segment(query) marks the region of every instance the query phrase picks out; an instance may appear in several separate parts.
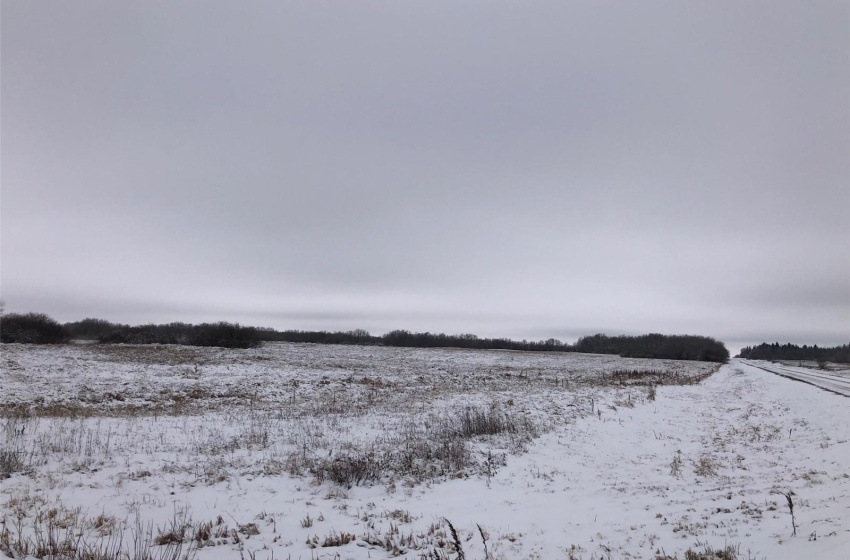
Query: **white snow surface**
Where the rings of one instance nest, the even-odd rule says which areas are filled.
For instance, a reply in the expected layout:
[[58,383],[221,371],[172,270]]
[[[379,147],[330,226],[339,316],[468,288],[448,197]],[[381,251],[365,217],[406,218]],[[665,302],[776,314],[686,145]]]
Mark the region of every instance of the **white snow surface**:
[[[765,372],[735,359],[696,385],[660,385],[653,401],[646,387],[594,383],[619,369],[655,370],[696,377],[711,371],[712,365],[573,354],[394,349],[280,344],[246,352],[164,349],[181,357],[148,359],[150,350],[133,347],[111,350],[70,347],[47,349],[3,345],[0,406],[79,406],[75,414],[23,420],[24,433],[5,442],[28,454],[30,467],[0,482],[0,530],[31,532],[39,511],[130,526],[137,517],[163,531],[177,518],[247,529],[208,541],[194,552],[199,559],[420,558],[436,549],[455,559],[445,519],[455,525],[467,559],[654,558],[660,554],[681,558],[688,549],[736,547],[740,558],[797,559],[845,559],[850,555],[850,399]],[[478,466],[419,480],[400,475],[348,488],[285,467],[293,453],[325,454],[402,445],[400,437],[470,404],[533,420],[540,435],[530,441],[514,436],[477,437],[471,442]],[[354,540],[341,546],[322,546],[328,538],[349,533]],[[792,496],[797,536],[784,494]]]
[[353,388],[360,384],[372,392],[377,385],[391,384],[397,389],[381,396],[397,407],[399,399],[428,400],[434,395],[468,398],[471,393],[519,390],[516,395],[521,398],[541,387],[557,382],[567,385],[594,383],[618,370],[658,371],[680,378],[703,375],[713,370],[715,364],[669,360],[631,359],[608,355],[539,352],[489,351],[454,349],[425,349],[360,346],[266,343],[261,349],[235,350],[168,345],[112,345],[82,344],[51,347],[13,344],[2,345],[0,380],[3,384],[0,406],[85,408],[97,413],[134,409],[153,412],[178,408],[182,413],[216,409],[229,405],[261,402],[267,405],[289,406],[308,400],[319,404],[343,393],[349,402]]
[[850,397],[850,380],[847,376],[845,370],[832,371],[828,370],[815,370],[809,367],[800,366],[796,367],[759,360],[757,361],[745,360],[744,363],[778,375],[814,385],[823,389],[831,391],[844,396]]

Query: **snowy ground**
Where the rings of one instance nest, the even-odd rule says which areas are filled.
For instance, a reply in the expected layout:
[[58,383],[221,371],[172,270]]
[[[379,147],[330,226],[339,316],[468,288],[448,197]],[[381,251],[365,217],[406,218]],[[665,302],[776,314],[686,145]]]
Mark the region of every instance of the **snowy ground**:
[[608,383],[617,371],[654,371],[664,375],[664,382],[679,382],[714,371],[714,364],[665,360],[627,359],[606,355],[443,349],[422,349],[276,343],[268,343],[259,349],[235,350],[168,345],[162,346],[106,345],[90,344],[44,347],[9,344],[2,347],[0,363],[4,391],[0,396],[0,407],[21,406],[48,413],[68,415],[68,410],[83,414],[120,414],[128,412],[196,413],[249,403],[311,412],[325,412],[330,403],[346,408],[357,405],[369,410],[379,407],[395,410],[411,401],[419,404],[454,397],[466,400],[473,394],[515,394],[520,400],[542,391]]
[[768,363],[779,364],[785,366],[810,369],[829,374],[845,377],[850,377],[850,367],[848,364],[831,362],[820,362],[808,360],[772,360]]
[[[0,405],[7,415],[29,408],[36,416],[6,418],[2,453],[19,461],[15,474],[0,482],[0,543],[35,542],[38,532],[53,531],[60,541],[70,533],[92,543],[136,540],[162,544],[149,549],[154,560],[172,560],[191,549],[201,559],[457,557],[457,544],[445,519],[452,522],[467,559],[685,557],[685,551],[734,546],[740,558],[846,558],[850,545],[850,400],[734,361],[698,384],[670,385],[671,381],[701,380],[713,365],[588,355],[396,349],[278,344],[244,352],[174,348],[3,346]],[[471,420],[502,428],[489,435],[461,435],[455,428]],[[649,386],[622,384],[662,380],[653,400]],[[794,503],[796,537],[785,495]]]
[[774,363],[758,360],[742,360],[742,363],[753,366],[771,373],[814,385],[823,389],[845,396],[850,397],[850,378],[847,374],[847,370],[820,369],[816,370],[805,366],[790,366],[779,363]]

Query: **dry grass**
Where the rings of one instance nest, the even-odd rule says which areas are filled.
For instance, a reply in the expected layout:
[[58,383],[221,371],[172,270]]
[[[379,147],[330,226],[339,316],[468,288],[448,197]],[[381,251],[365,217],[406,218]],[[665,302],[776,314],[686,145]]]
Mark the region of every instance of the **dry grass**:
[[697,549],[689,548],[682,557],[675,555],[668,555],[663,553],[656,555],[655,560],[755,560],[757,559],[748,552],[743,557],[739,546],[728,545],[718,550],[707,544],[698,544]]
[[[184,544],[184,540],[172,540],[160,542],[160,535],[155,537],[153,525],[141,523],[138,519],[126,535],[122,526],[104,519],[86,520],[79,515],[62,516],[54,514],[38,515],[33,523],[31,535],[24,531],[22,518],[18,517],[17,522],[7,523],[0,532],[0,551],[11,558],[61,558],[69,560],[189,560],[195,556],[195,545],[191,542]],[[102,530],[106,524],[110,525],[108,532]]]
[[[103,370],[104,362],[128,367],[129,377],[119,384],[114,375],[77,397],[60,402],[39,398],[27,403],[0,405],[4,429],[0,449],[0,477],[22,472],[58,458],[86,468],[117,451],[116,440],[122,440],[121,453],[179,452],[186,460],[167,465],[171,472],[189,472],[202,484],[215,484],[247,472],[304,476],[343,487],[397,481],[408,484],[472,474],[493,475],[507,453],[521,453],[532,439],[562,423],[593,411],[595,393],[626,381],[689,381],[715,368],[697,364],[690,374],[681,373],[678,362],[650,361],[664,367],[648,370],[617,369],[611,365],[630,362],[614,357],[529,355],[514,363],[514,353],[367,348],[323,347],[314,364],[280,352],[315,350],[301,345],[276,345],[249,351],[172,346],[86,345],[64,349],[58,370]],[[17,347],[5,360],[26,374],[26,360],[53,354]],[[599,376],[555,367],[572,359],[614,372]],[[321,368],[322,376],[280,377],[279,368]],[[229,373],[240,367],[260,368],[256,383],[232,379]],[[398,370],[370,371],[377,363],[372,353],[398,360]],[[148,376],[159,388],[154,391],[131,382],[138,375]],[[366,432],[381,435],[363,438],[351,432],[366,420]],[[614,401],[621,407],[635,406],[631,392]],[[456,368],[455,355],[471,361],[471,371]],[[145,428],[154,418],[156,431]]]
[[703,455],[694,465],[694,472],[697,476],[706,477],[716,476],[718,466],[715,460],[711,457],[707,455]]
[[[394,410],[444,394],[511,393],[518,391],[528,395],[555,390],[564,391],[633,383],[693,383],[716,370],[716,364],[662,360],[627,359],[605,356],[540,353],[523,353],[518,360],[513,352],[328,346],[273,343],[248,351],[166,345],[72,345],[61,348],[29,348],[22,345],[4,345],[0,381],[12,383],[12,390],[0,398],[0,416],[14,415],[22,409],[43,417],[64,417],[190,414],[248,405],[264,408],[283,407],[293,408],[293,414],[360,413],[375,409]],[[626,368],[621,366],[646,363],[648,369]]]
[[345,532],[338,533],[334,531],[327,535],[322,542],[322,547],[336,547],[343,546],[355,540],[356,538],[353,534]]
[[16,414],[0,419],[0,432],[3,438],[0,442],[0,480],[5,479],[16,473],[26,472],[33,463],[32,451],[29,447],[26,436],[28,430],[32,430],[35,422],[25,414]]

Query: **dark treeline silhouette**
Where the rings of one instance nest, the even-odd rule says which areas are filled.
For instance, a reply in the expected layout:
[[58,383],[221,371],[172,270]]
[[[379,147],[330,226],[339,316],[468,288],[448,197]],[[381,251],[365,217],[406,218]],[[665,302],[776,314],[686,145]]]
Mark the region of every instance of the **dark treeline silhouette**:
[[388,346],[407,347],[448,347],[478,349],[493,349],[531,351],[553,351],[568,352],[573,350],[571,346],[553,338],[545,341],[516,341],[504,338],[480,338],[473,334],[448,335],[440,333],[415,333],[404,330],[393,330],[382,337],[383,344]]
[[729,353],[723,343],[712,338],[700,336],[651,334],[640,336],[608,336],[600,334],[582,338],[573,346],[553,338],[543,341],[518,341],[502,338],[480,338],[472,334],[451,335],[431,333],[416,333],[405,330],[394,330],[382,336],[373,336],[362,330],[343,332],[309,331],[276,331],[272,329],[259,329],[259,335],[263,340],[333,344],[368,344],[388,346],[422,348],[445,347],[477,349],[497,349],[510,350],[572,352],[615,354],[625,357],[659,358],[716,362],[723,363],[729,359]]
[[850,363],[850,344],[833,347],[820,347],[816,345],[810,346],[805,345],[801,346],[788,343],[781,345],[776,342],[772,344],[763,343],[756,346],[743,348],[737,357],[749,359],[776,360],[790,360],[846,363]]
[[76,339],[87,340],[96,340],[109,335],[119,330],[131,328],[127,324],[112,323],[104,319],[87,318],[80,321],[65,323],[64,327],[70,332],[72,337]]
[[480,338],[472,334],[450,335],[426,332],[416,333],[405,330],[394,330],[382,336],[374,336],[364,330],[330,332],[326,331],[308,331],[294,330],[278,331],[263,328],[258,330],[261,340],[327,344],[378,345],[400,347],[431,348],[444,348],[495,349],[547,351],[571,351],[571,346],[555,339],[537,342],[517,341],[501,338]]
[[237,324],[224,322],[214,323],[207,323],[196,325],[176,322],[168,324],[156,325],[151,324],[131,327],[124,325],[119,325],[112,331],[97,336],[99,341],[105,343],[150,344],[180,344],[196,346],[201,346],[235,348],[250,348],[258,346],[261,341],[258,335],[258,330],[253,327],[244,327]]
[[0,319],[0,340],[4,343],[53,344],[60,344],[70,341],[71,333],[61,324],[44,314],[38,313],[21,314],[11,313],[2,315]]
[[705,361],[724,363],[729,359],[729,353],[724,344],[710,337],[687,335],[673,335],[651,334],[636,336],[607,336],[603,334],[580,338],[574,346],[574,351],[581,352],[611,354],[616,354],[623,357],[652,358]]
[[721,342],[709,337],[697,336],[652,334],[637,336],[610,336],[599,334],[581,338],[573,346],[553,338],[537,341],[517,341],[505,338],[481,338],[473,334],[448,335],[441,333],[418,333],[405,330],[394,330],[382,336],[374,336],[362,329],[336,332],[292,330],[278,331],[271,328],[246,327],[226,322],[196,325],[178,322],[168,324],[132,326],[91,318],[60,325],[45,315],[35,314],[22,315],[10,314],[2,317],[3,342],[66,342],[71,338],[97,340],[104,343],[151,344],[177,344],[239,348],[253,348],[263,341],[280,341],[302,343],[368,345],[422,348],[453,348],[617,354],[624,357],[653,358],[723,362],[728,360],[729,352]]
[[361,329],[350,331],[339,331],[335,332],[323,331],[288,330],[280,331],[270,328],[258,328],[258,337],[264,341],[292,342],[301,343],[330,344],[369,345],[377,345],[381,343],[381,337],[372,336],[369,332]]
[[196,325],[179,322],[158,325],[152,324],[136,326],[110,322],[102,319],[88,318],[80,321],[66,323],[64,327],[74,339],[95,340],[104,343],[150,344],[178,344],[198,346],[209,346],[233,348],[249,348],[258,346],[262,340],[258,334],[260,329],[225,322],[200,324]]

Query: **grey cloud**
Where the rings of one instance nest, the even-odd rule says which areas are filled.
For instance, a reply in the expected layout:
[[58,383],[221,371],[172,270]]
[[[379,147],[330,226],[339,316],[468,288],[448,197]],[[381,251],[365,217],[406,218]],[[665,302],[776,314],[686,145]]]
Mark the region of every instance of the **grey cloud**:
[[327,5],[289,2],[120,3],[19,2],[5,5],[2,22],[3,104],[2,292],[12,309],[38,308],[66,319],[97,313],[126,321],[220,316],[288,328],[408,328],[567,338],[600,330],[687,332],[744,338],[760,333],[847,335],[850,261],[842,248],[850,237],[845,212],[850,202],[850,70],[845,62],[850,10],[845,3],[538,3],[533,5],[377,2]]

